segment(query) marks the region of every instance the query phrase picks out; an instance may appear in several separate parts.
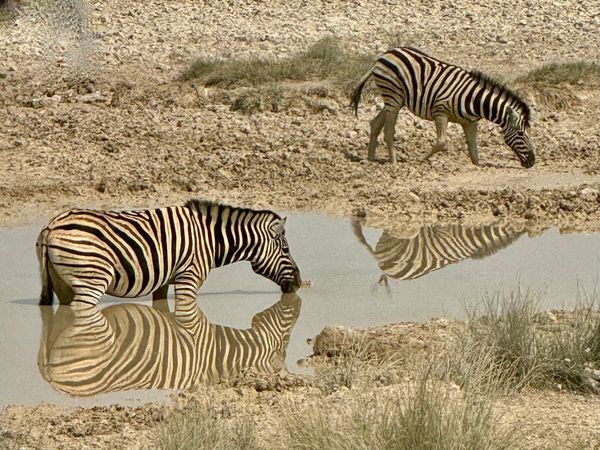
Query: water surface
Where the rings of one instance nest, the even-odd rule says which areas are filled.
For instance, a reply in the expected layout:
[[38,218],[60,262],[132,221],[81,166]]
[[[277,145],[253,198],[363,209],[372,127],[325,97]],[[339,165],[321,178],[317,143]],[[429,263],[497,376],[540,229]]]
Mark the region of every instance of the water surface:
[[[305,339],[315,335],[327,324],[363,327],[403,321],[417,321],[442,316],[453,318],[464,318],[464,303],[476,300],[482,292],[514,288],[517,284],[546,291],[544,307],[569,307],[580,285],[591,289],[600,272],[600,235],[562,234],[555,227],[531,239],[525,231],[501,227],[472,229],[458,226],[430,227],[404,232],[393,232],[362,227],[352,221],[312,215],[291,215],[288,220],[287,235],[292,253],[302,271],[302,278],[312,282],[312,287],[298,291],[301,302],[296,323],[286,332],[291,333],[285,359],[290,370],[298,372],[297,360],[312,352]],[[34,243],[42,224],[0,230],[0,380],[0,406],[11,403],[34,404],[42,401],[68,405],[91,405],[115,403],[137,404],[167,396],[164,390],[124,390],[88,396],[73,396],[44,381],[45,367],[38,368],[39,353],[45,349],[41,324],[51,317],[37,306],[40,285]],[[242,330],[250,329],[254,315],[270,308],[282,299],[277,286],[253,273],[248,263],[239,263],[212,271],[200,292],[198,303],[200,310],[211,324]],[[115,304],[126,310],[131,302],[105,297],[99,306],[99,312]],[[149,309],[151,302],[146,298],[133,302]]]

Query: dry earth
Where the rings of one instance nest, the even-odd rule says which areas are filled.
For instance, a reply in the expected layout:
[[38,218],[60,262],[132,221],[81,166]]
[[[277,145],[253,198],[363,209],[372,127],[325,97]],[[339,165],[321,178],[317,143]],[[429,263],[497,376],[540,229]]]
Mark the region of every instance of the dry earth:
[[[117,207],[146,207],[178,203],[190,197],[209,197],[248,206],[294,211],[319,211],[340,216],[361,215],[372,223],[392,225],[407,221],[519,221],[541,227],[554,224],[588,230],[600,229],[600,98],[597,86],[581,83],[543,88],[517,85],[534,107],[533,135],[539,162],[530,170],[522,169],[503,143],[498,129],[488,124],[480,125],[481,168],[470,164],[459,127],[450,126],[450,151],[422,163],[418,157],[434,142],[434,126],[402,112],[397,129],[397,145],[410,159],[395,166],[364,161],[368,136],[368,122],[375,110],[375,98],[366,97],[357,119],[347,107],[348,99],[338,87],[316,81],[286,86],[287,107],[244,114],[230,106],[250,89],[240,85],[226,91],[179,80],[180,73],[197,57],[284,56],[327,36],[336,36],[350,49],[377,54],[394,45],[414,45],[437,57],[510,80],[548,62],[599,61],[600,5],[596,2],[514,0],[442,2],[397,0],[367,1],[146,1],[104,0],[86,5],[77,0],[63,3],[71,20],[57,21],[47,8],[35,11],[35,1],[26,2],[13,20],[0,22],[0,225],[24,224],[74,206]],[[23,437],[33,448],[130,447],[144,444],[148,432],[169,407],[160,404],[141,408],[99,408],[72,412],[45,405],[34,408],[11,406],[0,417],[2,436]],[[506,406],[514,419],[540,424],[529,447],[565,448],[575,430],[598,434],[598,398],[568,394],[528,392]],[[288,397],[311,398],[301,387],[293,392],[252,394],[251,406],[273,417]],[[225,390],[223,396],[240,395]]]
[[[460,127],[450,126],[450,151],[421,163],[420,156],[434,142],[434,125],[402,112],[397,129],[397,146],[410,157],[408,162],[395,165],[352,161],[347,155],[365,157],[369,120],[375,110],[374,98],[366,99],[356,119],[347,107],[348,99],[339,89],[316,81],[290,87],[286,95],[303,100],[279,111],[260,111],[247,115],[230,107],[248,88],[242,86],[226,91],[206,88],[198,83],[178,81],[178,76],[198,56],[284,56],[327,36],[338,36],[349,49],[376,54],[395,44],[410,44],[450,61],[510,79],[548,62],[598,60],[599,7],[594,2],[572,3],[526,1],[460,2],[451,6],[430,1],[334,2],[219,2],[183,1],[138,3],[116,0],[95,2],[87,8],[66,8],[70,21],[58,22],[46,9],[33,14],[31,7],[0,28],[0,127],[0,224],[24,223],[72,206],[133,207],[175,204],[191,196],[209,197],[246,205],[298,211],[320,211],[336,215],[364,214],[379,221],[437,220],[487,222],[504,218],[599,228],[600,110],[598,87],[578,83],[542,90],[520,85],[534,107],[533,136],[539,159],[533,170],[522,169],[502,141],[498,128],[487,123],[480,125],[481,168],[470,165]],[[56,4],[82,5],[81,0]]]

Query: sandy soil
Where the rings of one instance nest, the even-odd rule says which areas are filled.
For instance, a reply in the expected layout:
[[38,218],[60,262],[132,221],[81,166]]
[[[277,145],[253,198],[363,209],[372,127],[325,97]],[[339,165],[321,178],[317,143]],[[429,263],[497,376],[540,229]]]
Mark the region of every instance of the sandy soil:
[[[318,211],[339,216],[362,215],[368,223],[389,227],[406,222],[457,221],[471,222],[514,221],[540,227],[556,224],[582,230],[600,230],[600,87],[583,83],[545,88],[517,85],[534,107],[533,135],[539,162],[530,170],[522,169],[503,142],[498,128],[481,123],[479,139],[481,167],[471,166],[459,126],[449,127],[450,150],[422,163],[419,156],[434,142],[434,125],[402,112],[397,126],[397,146],[410,160],[395,165],[365,162],[369,120],[375,111],[375,99],[367,95],[356,118],[348,108],[348,99],[338,87],[316,82],[285,86],[287,107],[245,114],[230,107],[250,89],[242,85],[226,91],[179,80],[179,76],[195,57],[282,56],[305,47],[323,36],[337,36],[349,47],[376,55],[394,45],[413,45],[445,60],[510,80],[544,63],[599,59],[598,33],[600,7],[592,2],[501,1],[419,2],[405,0],[357,1],[150,1],[100,0],[86,7],[63,10],[70,19],[57,22],[47,10],[35,11],[31,0],[14,21],[0,22],[0,226],[27,223],[71,207],[149,207],[175,204],[191,197],[207,197],[241,205],[291,211]],[[148,433],[172,406],[152,405],[142,408],[113,407],[71,411],[43,404],[34,408],[11,406],[0,415],[1,437],[23,439],[33,447],[62,448],[143,446]],[[526,393],[507,405],[515,419],[539,423],[532,447],[563,448],[578,430],[598,434],[598,399],[568,393]],[[290,397],[311,398],[304,387],[291,391],[251,394],[256,409],[264,411]],[[225,390],[228,399],[239,394]]]

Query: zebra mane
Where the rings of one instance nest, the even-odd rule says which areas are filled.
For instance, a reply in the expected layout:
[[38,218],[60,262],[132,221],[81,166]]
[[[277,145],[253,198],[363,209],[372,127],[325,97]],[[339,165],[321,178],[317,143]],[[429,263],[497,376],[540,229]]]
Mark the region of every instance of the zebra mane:
[[203,199],[190,199],[183,205],[190,209],[195,211],[199,211],[203,207],[207,209],[216,206],[222,209],[236,210],[240,212],[244,212],[265,213],[273,215],[277,220],[282,218],[276,213],[270,210],[258,210],[249,208],[237,207],[225,204],[221,202]]
[[518,106],[523,117],[524,126],[529,127],[531,118],[531,111],[529,106],[526,102],[520,95],[510,88],[503,82],[497,80],[488,75],[476,70],[470,70],[469,73],[472,77],[482,82],[491,89],[497,88],[501,92],[506,93],[507,97],[515,102]]

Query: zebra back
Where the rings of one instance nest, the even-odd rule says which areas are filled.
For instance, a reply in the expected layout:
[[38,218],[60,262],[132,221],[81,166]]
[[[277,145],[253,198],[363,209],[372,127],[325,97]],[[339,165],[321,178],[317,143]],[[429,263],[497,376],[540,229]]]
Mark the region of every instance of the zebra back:
[[431,272],[469,258],[478,259],[487,257],[506,247],[517,240],[526,231],[519,231],[497,225],[488,225],[471,227],[460,225],[445,225],[423,226],[414,237],[406,238],[399,238],[394,236],[386,231],[380,237],[374,249],[370,247],[362,234],[361,225],[355,225],[354,229],[359,241],[369,249],[377,261],[379,268],[387,275],[398,280],[409,280],[419,278]]

